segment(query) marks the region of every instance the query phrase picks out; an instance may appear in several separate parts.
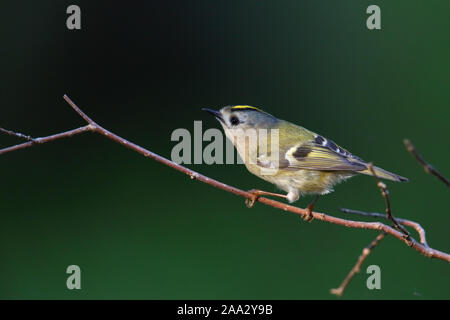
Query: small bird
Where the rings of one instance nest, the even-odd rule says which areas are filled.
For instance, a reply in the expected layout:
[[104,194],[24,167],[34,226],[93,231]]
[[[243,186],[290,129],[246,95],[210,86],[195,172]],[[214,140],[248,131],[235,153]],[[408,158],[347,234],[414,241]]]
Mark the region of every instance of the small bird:
[[[304,220],[312,220],[312,210],[319,195],[327,194],[333,191],[333,186],[357,174],[373,175],[373,171],[377,177],[394,181],[408,181],[408,179],[374,166],[370,167],[368,163],[326,138],[307,129],[276,117],[256,107],[245,105],[225,106],[218,111],[207,109],[201,109],[212,114],[221,124],[227,137],[234,145],[249,171],[259,177],[275,185],[280,189],[286,191],[287,195],[257,190],[249,190],[255,197],[246,203],[250,208],[259,196],[263,195],[283,197],[291,203],[299,199],[300,195],[316,195],[315,199],[307,208],[308,214]],[[253,148],[249,144],[248,132],[258,132],[257,137],[262,128],[267,132],[266,147],[261,149],[261,138],[257,142],[257,146]],[[278,129],[277,141],[272,141],[270,130]],[[273,143],[277,144],[274,152]]]

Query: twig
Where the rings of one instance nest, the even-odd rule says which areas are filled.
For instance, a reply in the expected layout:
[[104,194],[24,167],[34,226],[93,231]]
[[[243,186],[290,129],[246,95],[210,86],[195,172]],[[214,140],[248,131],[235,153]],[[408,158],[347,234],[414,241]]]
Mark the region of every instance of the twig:
[[409,232],[400,225],[393,216],[391,210],[391,204],[389,195],[389,191],[387,189],[386,185],[382,182],[380,181],[373,168],[372,162],[367,165],[369,169],[373,175],[377,184],[377,185],[381,192],[382,197],[385,199],[386,209],[385,208],[386,213],[386,217],[393,222],[395,228],[401,231],[406,237],[408,240],[410,236]]
[[[171,161],[163,157],[127,140],[111,132],[97,124],[76,106],[74,102],[64,95],[64,98],[67,102],[88,124],[88,125],[76,129],[46,137],[34,139],[40,144],[71,136],[85,132],[91,131],[102,135],[140,154],[153,159],[187,175],[194,179],[198,180],[212,186],[223,190],[249,199],[253,199],[254,195],[250,193],[210,178]],[[445,261],[450,262],[450,254],[431,248],[420,243],[411,237],[408,241],[402,233],[389,226],[379,222],[365,222],[348,220],[327,215],[327,214],[316,212],[312,212],[314,219],[351,228],[366,229],[380,231],[391,235],[425,256],[431,258],[436,258]],[[304,216],[309,212],[305,209],[293,206],[260,196],[257,201],[269,206],[287,211]],[[35,143],[29,142],[0,150],[0,155],[33,146]]]
[[28,141],[34,141],[34,140],[31,136],[9,130],[5,129],[0,127],[0,132],[6,133],[6,134],[17,137],[23,139],[27,140]]
[[61,133],[56,134],[45,137],[35,138],[32,140],[28,142],[12,146],[7,148],[1,149],[0,150],[0,155],[10,152],[30,147],[36,144],[41,144],[57,140],[63,138],[69,137],[82,133],[89,131],[93,131],[93,128],[89,125]]
[[[407,239],[411,239],[409,234],[400,224],[414,228],[419,233],[420,241],[425,247],[428,247],[425,231],[419,223],[409,220],[399,218],[395,218],[392,216],[390,203],[389,192],[386,187],[386,185],[379,180],[373,169],[373,166],[370,162],[369,168],[376,180],[377,184],[386,203],[386,215],[374,212],[366,212],[358,210],[354,210],[343,208],[340,209],[342,212],[361,215],[376,218],[383,218],[391,220],[396,228],[401,231],[406,235]],[[335,289],[331,289],[330,292],[341,297],[345,289],[356,273],[359,272],[360,266],[370,253],[373,248],[383,239],[386,233],[381,233],[369,246],[364,249],[356,264],[352,269],[339,287]],[[404,142],[406,148],[424,168],[426,172],[434,175],[444,182],[449,187],[449,181],[444,177],[418,154],[414,146],[409,140],[405,139]]]
[[[406,221],[402,219],[397,219],[393,217],[391,210],[391,204],[390,200],[389,193],[385,184],[380,181],[373,168],[372,163],[368,163],[368,168],[371,172],[374,177],[376,183],[381,192],[382,197],[385,199],[386,211],[386,215],[382,215],[377,213],[367,213],[359,211],[353,211],[346,209],[341,209],[341,211],[355,213],[367,216],[376,217],[382,217],[391,221],[394,223],[394,227],[402,232],[406,241],[411,241],[409,232],[400,225],[398,221]],[[338,288],[329,290],[331,291],[329,292],[340,297],[353,277],[358,273],[362,264],[371,252],[374,247],[385,237],[386,233],[382,232],[367,247],[363,249],[363,251],[354,267],[352,268],[344,280]],[[422,234],[419,230],[418,232],[421,238],[422,245],[427,246],[424,231]],[[414,222],[413,223],[416,227],[421,225]]]
[[430,164],[424,160],[422,156],[418,153],[415,147],[411,142],[410,140],[406,139],[403,140],[405,146],[407,150],[419,163],[424,168],[425,172],[426,172],[435,176],[439,179],[446,184],[447,187],[450,187],[450,181],[445,177],[436,169]]
[[[423,245],[428,246],[426,239],[426,233],[422,226],[418,223],[410,220],[400,218],[396,218],[397,222],[405,226],[408,226],[414,228],[419,235],[420,239],[420,241]],[[386,219],[387,218],[385,214],[383,214],[375,212],[367,212],[345,208],[340,208],[340,212],[341,211],[345,213],[355,214],[374,218],[382,218]]]
[[352,279],[360,270],[361,265],[370,254],[371,252],[379,243],[385,236],[386,234],[383,232],[378,235],[368,246],[364,248],[356,263],[338,288],[334,288],[330,290],[330,293],[335,295],[339,297],[343,294],[346,288]]

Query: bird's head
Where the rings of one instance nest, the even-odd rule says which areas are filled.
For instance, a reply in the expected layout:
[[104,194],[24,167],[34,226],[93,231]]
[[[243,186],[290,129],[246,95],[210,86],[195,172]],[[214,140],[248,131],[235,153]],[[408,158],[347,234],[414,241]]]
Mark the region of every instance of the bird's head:
[[221,124],[226,132],[237,129],[247,130],[250,129],[271,129],[278,121],[278,119],[264,111],[255,107],[246,105],[237,105],[233,106],[226,106],[217,111],[210,109],[201,109],[208,112],[214,116]]
[[[275,134],[278,134],[278,127],[280,120],[269,114],[255,107],[244,105],[237,105],[233,106],[226,106],[217,111],[209,109],[202,109],[213,115],[221,124],[229,140],[234,144],[245,163],[256,163],[257,150],[269,150],[268,144],[271,144],[274,148],[278,146],[278,135],[276,137],[276,142],[272,140],[273,129],[277,129]],[[266,138],[261,138],[265,135]]]
[[[273,175],[278,171],[279,145],[279,128],[282,121],[262,110],[248,105],[236,105],[234,106],[226,106],[217,111],[209,109],[202,109],[213,115],[221,124],[227,137],[235,146],[241,158],[247,166],[259,164],[258,171],[251,171],[255,174],[260,175]],[[252,170],[256,170],[254,166]]]

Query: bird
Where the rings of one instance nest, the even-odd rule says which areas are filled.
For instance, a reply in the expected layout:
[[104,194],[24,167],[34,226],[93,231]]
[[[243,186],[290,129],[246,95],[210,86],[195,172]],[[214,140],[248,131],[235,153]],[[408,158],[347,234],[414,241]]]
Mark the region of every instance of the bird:
[[[273,184],[278,188],[286,192],[286,194],[276,193],[253,189],[249,191],[254,197],[246,200],[247,206],[252,207],[259,196],[265,195],[286,198],[290,204],[296,201],[303,195],[315,195],[314,200],[308,205],[305,220],[312,221],[312,211],[319,196],[333,192],[335,185],[358,174],[371,175],[380,178],[400,182],[409,181],[406,178],[372,165],[351,153],[331,140],[324,137],[303,127],[276,117],[259,108],[248,105],[232,105],[224,107],[217,111],[209,108],[201,109],[211,114],[219,121],[227,137],[233,144],[249,172]],[[249,131],[256,137],[256,142],[252,148]],[[266,138],[262,139],[261,131],[266,133]],[[264,141],[266,146],[261,145]],[[276,135],[270,133],[275,131]]]

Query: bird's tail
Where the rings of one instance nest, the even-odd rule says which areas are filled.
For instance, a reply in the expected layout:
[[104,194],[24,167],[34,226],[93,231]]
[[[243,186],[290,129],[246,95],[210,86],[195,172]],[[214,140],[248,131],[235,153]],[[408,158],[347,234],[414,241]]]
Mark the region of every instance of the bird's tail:
[[[373,170],[376,176],[380,178],[399,182],[406,182],[409,180],[406,178],[398,175],[387,171],[378,167],[374,166],[373,165]],[[359,173],[373,176],[373,175],[372,171],[368,168],[367,169],[360,171],[359,172]]]

